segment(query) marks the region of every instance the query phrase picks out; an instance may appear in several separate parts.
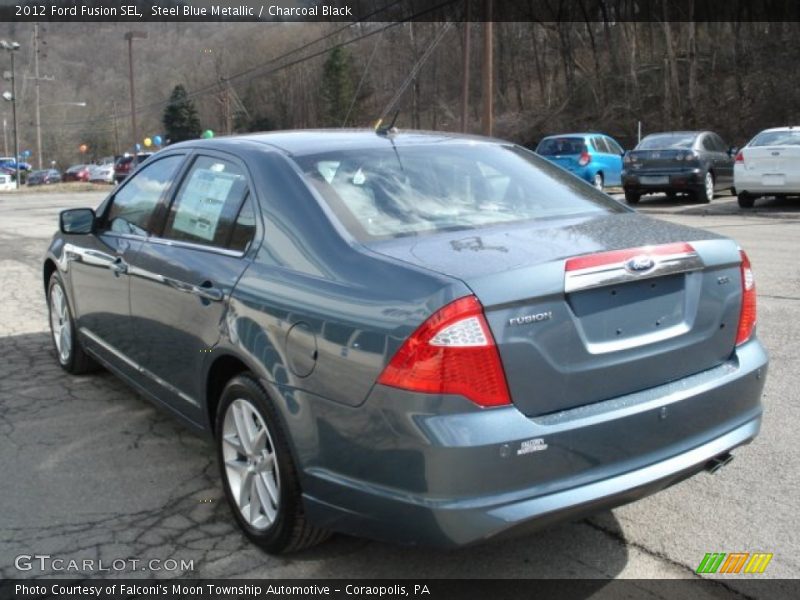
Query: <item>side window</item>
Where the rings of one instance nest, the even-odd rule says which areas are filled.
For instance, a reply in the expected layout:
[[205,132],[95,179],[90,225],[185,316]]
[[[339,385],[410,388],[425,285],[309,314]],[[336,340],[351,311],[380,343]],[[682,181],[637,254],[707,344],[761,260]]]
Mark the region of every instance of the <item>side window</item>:
[[619,155],[623,154],[623,150],[616,141],[610,138],[604,138],[608,145],[611,153]]
[[728,147],[719,135],[715,134],[712,134],[712,139],[716,147],[716,150],[720,152],[728,152]]
[[179,155],[172,155],[156,161],[145,167],[137,173],[116,193],[106,216],[106,222],[109,229],[114,232],[141,235],[146,235],[150,233],[151,217],[162,195],[171,182],[185,156]]
[[714,144],[710,135],[705,135],[702,140],[702,149],[709,151],[718,151]]
[[239,166],[226,160],[212,157],[200,156],[195,160],[173,202],[164,233],[165,238],[218,247],[245,250],[255,232],[255,215],[245,174]]

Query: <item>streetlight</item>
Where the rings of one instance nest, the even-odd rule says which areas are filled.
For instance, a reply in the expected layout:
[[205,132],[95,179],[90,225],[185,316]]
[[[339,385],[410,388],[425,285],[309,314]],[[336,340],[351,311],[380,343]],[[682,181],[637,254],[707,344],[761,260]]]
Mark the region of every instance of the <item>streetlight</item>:
[[20,46],[18,42],[9,42],[5,40],[0,40],[0,48],[10,53],[11,67],[10,79],[12,88],[11,92],[3,92],[3,100],[11,102],[12,106],[12,111],[14,126],[14,144],[16,177],[15,178],[16,188],[19,189],[20,172],[19,171],[19,156],[18,133],[18,126],[16,110],[15,68],[14,57],[14,53],[19,50]]
[[138,162],[137,158],[138,154],[136,148],[138,138],[136,120],[134,81],[133,58],[133,39],[147,39],[148,35],[147,32],[139,31],[128,31],[124,37],[128,44],[129,70],[130,98],[131,102],[131,119],[133,146],[134,164]]

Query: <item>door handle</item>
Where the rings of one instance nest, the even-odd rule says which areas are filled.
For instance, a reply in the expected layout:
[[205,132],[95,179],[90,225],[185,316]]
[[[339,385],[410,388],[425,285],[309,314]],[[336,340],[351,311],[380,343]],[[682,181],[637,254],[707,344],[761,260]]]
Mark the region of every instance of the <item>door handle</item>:
[[120,257],[118,257],[110,263],[109,267],[116,277],[122,274],[126,274],[128,271],[128,264]]
[[224,295],[221,289],[214,287],[210,281],[207,281],[199,286],[192,286],[191,292],[203,299],[216,302],[222,301]]

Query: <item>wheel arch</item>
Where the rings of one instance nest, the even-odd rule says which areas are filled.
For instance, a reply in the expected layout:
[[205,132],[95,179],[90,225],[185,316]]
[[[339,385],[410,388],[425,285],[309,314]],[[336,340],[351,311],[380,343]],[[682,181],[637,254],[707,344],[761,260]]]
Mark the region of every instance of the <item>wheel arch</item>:
[[52,275],[57,269],[56,264],[52,258],[48,257],[45,261],[43,267],[43,282],[45,293],[47,293],[49,282]]
[[243,361],[234,355],[226,353],[216,357],[210,366],[206,378],[205,409],[211,435],[215,435],[216,412],[222,392],[227,384],[231,379],[244,372],[252,372],[251,368]]

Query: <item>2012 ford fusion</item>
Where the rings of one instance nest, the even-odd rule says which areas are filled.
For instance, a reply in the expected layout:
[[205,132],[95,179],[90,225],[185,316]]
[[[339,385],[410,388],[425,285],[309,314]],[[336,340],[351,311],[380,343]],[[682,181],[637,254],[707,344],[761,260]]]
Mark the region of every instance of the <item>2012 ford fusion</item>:
[[759,431],[768,358],[756,335],[756,292],[750,260],[734,241],[712,233],[646,218],[530,151],[504,141],[437,133],[333,130],[277,133],[194,141],[169,146],[138,167],[97,209],[66,209],[44,259],[43,273],[56,359],[71,374],[103,365],[148,398],[214,438],[225,493],[237,522],[252,540],[270,552],[295,550],[318,543],[333,531],[403,543],[459,546],[531,529],[640,498],[706,469],[714,470],[731,460],[731,450],[752,440]]

